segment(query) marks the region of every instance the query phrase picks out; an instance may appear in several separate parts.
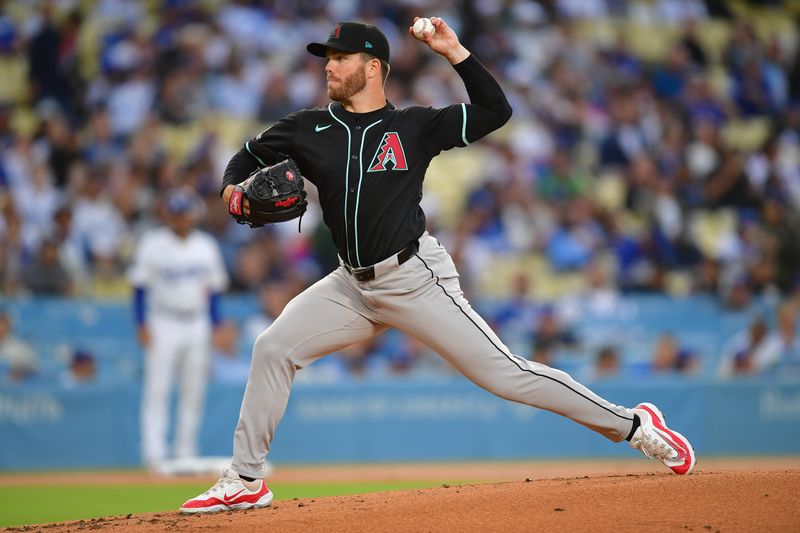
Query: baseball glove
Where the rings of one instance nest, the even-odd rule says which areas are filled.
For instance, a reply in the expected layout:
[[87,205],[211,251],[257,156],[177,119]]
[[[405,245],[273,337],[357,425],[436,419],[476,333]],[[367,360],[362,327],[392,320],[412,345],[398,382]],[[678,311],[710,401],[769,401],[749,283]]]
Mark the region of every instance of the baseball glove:
[[[243,182],[236,186],[229,200],[228,210],[238,223],[257,227],[302,217],[307,207],[306,193],[304,189],[304,180],[295,161],[290,158],[269,167],[257,169]],[[244,199],[249,201],[249,215],[244,212]]]

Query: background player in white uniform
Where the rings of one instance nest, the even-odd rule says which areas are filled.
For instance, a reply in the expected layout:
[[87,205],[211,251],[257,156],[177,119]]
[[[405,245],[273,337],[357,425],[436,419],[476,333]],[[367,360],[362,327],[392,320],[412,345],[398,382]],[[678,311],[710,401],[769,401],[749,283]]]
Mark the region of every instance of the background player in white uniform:
[[[197,435],[204,408],[213,327],[219,323],[219,294],[227,288],[228,278],[218,245],[211,236],[194,228],[202,212],[202,200],[190,190],[180,189],[169,194],[165,207],[167,226],[155,229],[144,235],[138,246],[134,262],[129,274],[134,290],[134,303],[139,339],[145,352],[141,415],[142,453],[144,463],[158,471],[167,458],[187,459],[197,456]],[[179,381],[179,399],[173,453],[169,453],[167,442],[171,393],[176,376]]]

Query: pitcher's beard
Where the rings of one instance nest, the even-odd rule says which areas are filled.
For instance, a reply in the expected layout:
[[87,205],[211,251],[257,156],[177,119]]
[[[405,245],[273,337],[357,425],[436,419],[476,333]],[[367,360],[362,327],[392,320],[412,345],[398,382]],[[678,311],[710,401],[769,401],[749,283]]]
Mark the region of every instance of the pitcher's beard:
[[331,100],[340,102],[348,100],[366,87],[366,77],[364,69],[359,69],[345,79],[335,88],[328,88],[328,95]]

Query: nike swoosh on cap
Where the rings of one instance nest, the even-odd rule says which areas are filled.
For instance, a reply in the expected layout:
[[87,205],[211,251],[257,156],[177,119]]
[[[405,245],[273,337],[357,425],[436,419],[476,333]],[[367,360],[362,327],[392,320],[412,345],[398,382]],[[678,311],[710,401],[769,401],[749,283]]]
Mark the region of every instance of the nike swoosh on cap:
[[318,123],[315,127],[315,132],[319,132],[331,127],[332,124],[329,124],[325,126],[320,126]]

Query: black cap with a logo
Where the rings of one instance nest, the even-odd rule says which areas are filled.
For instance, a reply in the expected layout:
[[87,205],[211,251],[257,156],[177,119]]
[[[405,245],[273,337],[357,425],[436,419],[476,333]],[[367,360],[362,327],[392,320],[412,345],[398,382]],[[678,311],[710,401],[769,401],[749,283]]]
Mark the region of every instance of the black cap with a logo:
[[357,22],[340,22],[333,30],[325,43],[312,43],[307,45],[307,51],[316,56],[325,57],[327,48],[354,53],[363,52],[374,56],[389,63],[390,51],[388,41],[383,33],[375,26]]

